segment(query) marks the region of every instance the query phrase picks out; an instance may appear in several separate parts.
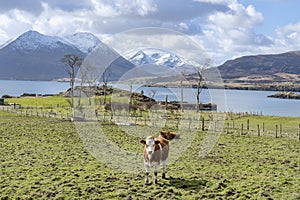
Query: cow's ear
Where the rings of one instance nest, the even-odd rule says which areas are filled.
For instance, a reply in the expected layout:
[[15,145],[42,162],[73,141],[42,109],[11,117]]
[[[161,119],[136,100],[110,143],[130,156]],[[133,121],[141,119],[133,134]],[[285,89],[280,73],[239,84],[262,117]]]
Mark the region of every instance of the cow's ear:
[[146,141],[144,140],[140,140],[140,144],[141,143],[145,145],[146,143]]
[[159,144],[160,142],[156,140],[155,143],[155,144]]

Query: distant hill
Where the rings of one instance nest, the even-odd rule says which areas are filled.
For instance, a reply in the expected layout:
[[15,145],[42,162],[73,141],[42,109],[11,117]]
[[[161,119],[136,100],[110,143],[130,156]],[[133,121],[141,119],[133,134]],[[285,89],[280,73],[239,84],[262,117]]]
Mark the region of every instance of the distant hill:
[[[103,48],[107,51],[111,50],[96,37],[90,33],[77,33],[64,38],[44,35],[34,31],[28,31],[23,34],[14,40],[1,46],[0,53],[0,79],[7,80],[7,79],[18,80],[39,80],[46,81],[65,78],[69,77],[66,72],[65,67],[61,60],[66,54],[75,54],[84,58],[96,47]],[[125,72],[134,67],[134,65],[122,57],[120,57],[110,64],[110,68],[112,72],[111,80],[117,80]]]
[[[119,80],[127,72],[138,66],[143,66],[143,68],[137,68],[131,73],[127,74],[128,78],[142,78],[146,77],[157,83],[167,84],[167,82],[174,82],[175,76],[178,76],[178,72],[192,73],[193,67],[187,64],[186,61],[171,53],[162,50],[158,51],[150,50],[134,52],[127,60],[97,38],[93,34],[84,32],[71,35],[63,38],[59,37],[43,35],[35,31],[28,31],[17,38],[0,46],[0,79],[31,80],[42,80],[46,81],[67,78],[68,74],[66,73],[64,64],[60,61],[65,54],[76,54],[84,58],[88,55],[95,66],[102,66],[108,64],[111,72],[110,81]],[[278,54],[245,56],[227,61],[223,64],[217,67],[225,83],[236,83],[263,84],[284,83],[289,82],[291,85],[298,84],[300,89],[300,50]],[[111,64],[111,58],[116,58]],[[192,75],[190,80],[193,80]]]
[[79,55],[84,56],[86,55],[74,46],[70,44],[66,44],[61,38],[43,35],[35,31],[28,31],[1,49],[0,50],[0,72],[0,79],[34,80],[51,80],[57,78],[66,77],[66,73],[60,60],[66,53]]
[[222,66],[217,66],[224,80],[228,80],[237,81],[244,82],[242,81],[249,82],[267,83],[276,82],[300,82],[300,51],[293,51],[279,54],[261,55],[245,56],[232,60],[226,61]]

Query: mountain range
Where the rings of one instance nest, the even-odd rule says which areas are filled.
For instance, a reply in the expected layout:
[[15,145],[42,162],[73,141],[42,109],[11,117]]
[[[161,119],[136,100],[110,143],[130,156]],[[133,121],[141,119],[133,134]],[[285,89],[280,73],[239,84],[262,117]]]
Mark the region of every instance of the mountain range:
[[[65,54],[75,54],[84,57],[91,54],[93,49],[97,48],[97,54],[101,54],[117,56],[117,52],[99,40],[97,37],[90,33],[83,32],[63,37],[50,36],[41,34],[35,31],[28,31],[19,36],[17,39],[10,41],[0,46],[0,79],[29,80],[54,80],[68,77],[64,65],[61,60]],[[221,75],[225,82],[239,82],[262,83],[287,82],[300,83],[300,51],[292,51],[284,53],[277,54],[245,56],[227,61],[223,64],[217,67]],[[192,68],[186,64],[185,60],[170,52],[152,49],[148,49],[135,52],[126,59],[121,56],[108,66],[112,71],[111,80],[118,80],[123,74],[137,66],[149,65],[164,66],[170,69],[187,72]]]
[[[28,31],[21,35],[16,39],[7,43],[1,47],[0,52],[0,79],[7,80],[7,79],[18,80],[37,80],[48,81],[60,79],[68,77],[65,64],[60,60],[67,54],[74,54],[85,58],[91,51],[97,47],[102,47],[106,51],[110,51],[109,47],[100,41],[97,37],[90,33],[78,33],[64,37],[65,38],[60,37],[44,35],[36,31]],[[113,73],[112,78],[118,78],[123,70],[133,69],[134,65],[121,56],[113,62],[108,66],[116,73]]]

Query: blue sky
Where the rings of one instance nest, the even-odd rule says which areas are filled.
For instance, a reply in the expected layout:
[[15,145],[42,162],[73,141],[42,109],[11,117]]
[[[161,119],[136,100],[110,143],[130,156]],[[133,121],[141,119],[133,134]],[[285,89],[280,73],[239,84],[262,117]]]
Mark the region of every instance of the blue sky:
[[271,36],[275,36],[275,30],[279,27],[289,24],[293,24],[299,22],[300,22],[299,7],[300,9],[300,1],[296,0],[240,0],[240,4],[241,3],[246,6],[250,5],[254,5],[257,11],[262,13],[264,17],[263,23],[254,29],[258,31]]
[[121,32],[137,28],[154,27],[169,29],[177,31],[196,41],[210,56],[215,66],[231,59],[245,55],[277,53],[300,50],[300,16],[298,12],[300,5],[300,0],[83,0],[79,1],[67,0],[0,0],[0,45],[12,40],[28,30],[36,30],[43,34],[61,36],[78,32],[90,32],[103,40]]

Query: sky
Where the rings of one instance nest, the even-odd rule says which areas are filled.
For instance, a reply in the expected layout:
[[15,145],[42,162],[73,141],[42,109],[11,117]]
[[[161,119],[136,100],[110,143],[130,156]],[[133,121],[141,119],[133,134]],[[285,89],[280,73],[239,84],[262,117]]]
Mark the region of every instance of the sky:
[[202,49],[207,52],[214,65],[219,65],[227,60],[246,55],[269,54],[300,50],[300,16],[297,12],[300,6],[300,0],[83,0],[79,1],[67,0],[0,0],[0,47],[29,30],[35,30],[43,34],[55,36],[62,36],[79,32],[91,32],[102,41],[119,33],[137,28],[154,27],[163,28],[176,31],[197,42]]

